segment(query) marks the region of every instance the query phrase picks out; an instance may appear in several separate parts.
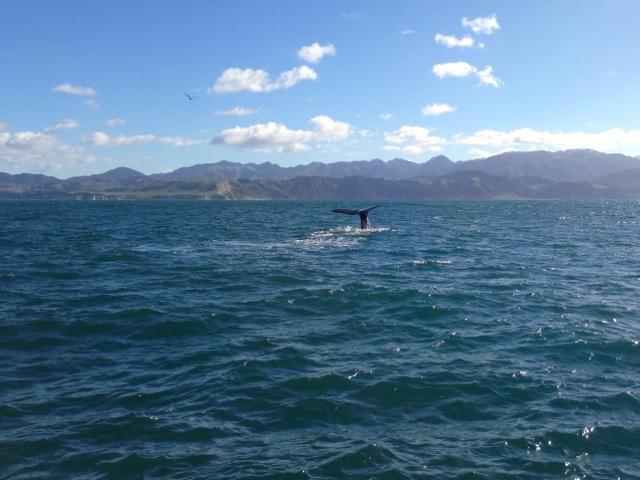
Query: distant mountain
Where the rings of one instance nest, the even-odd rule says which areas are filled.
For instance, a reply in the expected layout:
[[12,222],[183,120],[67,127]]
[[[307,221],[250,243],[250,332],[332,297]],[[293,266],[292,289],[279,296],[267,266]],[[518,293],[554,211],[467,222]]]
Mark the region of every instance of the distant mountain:
[[454,163],[453,170],[481,170],[494,175],[523,176],[532,176],[567,181],[582,181],[593,182],[605,176],[625,170],[640,168],[640,159],[619,154],[607,154],[592,150],[581,149],[553,152],[543,151],[521,152],[509,152],[485,158]]
[[301,165],[290,167],[284,167],[268,162],[258,164],[252,163],[244,164],[225,161],[209,164],[200,164],[189,167],[180,168],[168,173],[150,175],[150,179],[163,181],[168,180],[243,179],[284,180],[302,176],[342,177],[357,176],[365,176],[374,178],[397,179],[405,179],[427,175],[435,175],[445,173],[453,167],[455,163],[442,155],[434,158],[425,163],[418,163],[400,159],[385,161],[378,159],[366,161],[339,162],[329,163],[314,162],[307,165]]
[[539,151],[527,152],[509,152],[485,158],[465,161],[455,162],[442,155],[435,157],[424,163],[418,163],[396,158],[386,162],[379,159],[328,163],[314,162],[309,164],[290,167],[282,167],[269,162],[259,164],[251,163],[244,164],[225,161],[209,164],[203,164],[180,168],[172,172],[150,175],[152,180],[165,180],[246,179],[283,180],[303,176],[341,177],[362,176],[395,180],[441,175],[460,170],[480,170],[497,176],[532,176],[567,181],[593,181],[620,171],[640,168],[640,159],[619,154],[607,154],[591,150],[569,150],[556,152]]
[[622,187],[640,187],[640,168],[629,170],[625,170],[614,173],[601,178],[597,182],[598,184],[607,185],[614,185]]
[[590,150],[569,150],[561,152],[510,152],[482,159],[454,162],[444,156],[437,156],[422,164],[401,159],[324,163],[317,162],[291,167],[282,167],[268,162],[260,164],[251,163],[245,164],[224,161],[181,168],[169,173],[148,175],[123,166],[100,174],[74,177],[64,180],[44,175],[0,173],[0,199],[32,198],[84,199],[175,198],[214,199],[471,199],[613,198],[640,198],[640,158],[616,154],[606,154]]
[[67,189],[100,191],[111,188],[130,187],[139,187],[153,182],[154,181],[142,173],[126,167],[119,167],[104,173],[85,176],[72,177],[62,182]]
[[24,173],[12,175],[6,173],[0,172],[0,184],[11,184],[33,186],[44,186],[59,182],[60,180],[54,177],[41,174],[36,174]]
[[101,178],[106,180],[121,181],[129,181],[133,179],[139,179],[146,176],[144,174],[133,169],[125,167],[119,167],[103,173],[95,175],[91,175],[90,177],[95,178]]

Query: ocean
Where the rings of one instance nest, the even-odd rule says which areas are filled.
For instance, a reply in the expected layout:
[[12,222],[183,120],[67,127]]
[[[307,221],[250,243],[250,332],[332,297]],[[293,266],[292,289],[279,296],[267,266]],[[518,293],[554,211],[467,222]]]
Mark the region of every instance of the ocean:
[[0,202],[0,479],[639,479],[640,471],[640,201],[476,201],[384,202],[370,214],[373,230],[360,231],[358,217],[331,213],[333,207],[368,207],[372,202],[216,201],[145,201]]

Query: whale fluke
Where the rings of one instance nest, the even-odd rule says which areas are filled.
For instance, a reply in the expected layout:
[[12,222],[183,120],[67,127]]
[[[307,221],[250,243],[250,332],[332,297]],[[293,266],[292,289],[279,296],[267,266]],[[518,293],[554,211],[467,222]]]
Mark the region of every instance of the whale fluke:
[[371,229],[371,223],[369,222],[368,215],[369,211],[379,207],[379,205],[375,205],[367,208],[357,210],[355,209],[343,208],[333,209],[330,211],[337,213],[341,213],[345,214],[354,215],[358,214],[360,216],[361,224],[361,229]]

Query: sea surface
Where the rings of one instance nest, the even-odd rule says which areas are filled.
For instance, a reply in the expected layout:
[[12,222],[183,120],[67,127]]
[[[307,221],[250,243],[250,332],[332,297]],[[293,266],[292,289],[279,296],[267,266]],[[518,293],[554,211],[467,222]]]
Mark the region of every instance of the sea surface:
[[370,202],[186,201],[56,202],[0,202],[0,479],[639,479],[640,470],[640,202],[605,201],[385,202],[371,213],[372,231],[360,231],[358,217],[331,213],[332,207],[366,208]]

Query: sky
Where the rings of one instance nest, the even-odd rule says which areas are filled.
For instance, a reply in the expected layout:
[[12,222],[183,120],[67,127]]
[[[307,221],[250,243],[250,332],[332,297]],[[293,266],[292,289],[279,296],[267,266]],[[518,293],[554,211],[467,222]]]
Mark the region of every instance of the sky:
[[0,0],[0,171],[8,173],[40,173],[60,178],[101,173],[122,166],[150,174],[224,160],[243,163],[270,162],[284,167],[309,163],[401,158],[420,163],[442,154],[456,162],[512,151],[589,149],[640,156],[640,1],[634,0],[437,0]]

